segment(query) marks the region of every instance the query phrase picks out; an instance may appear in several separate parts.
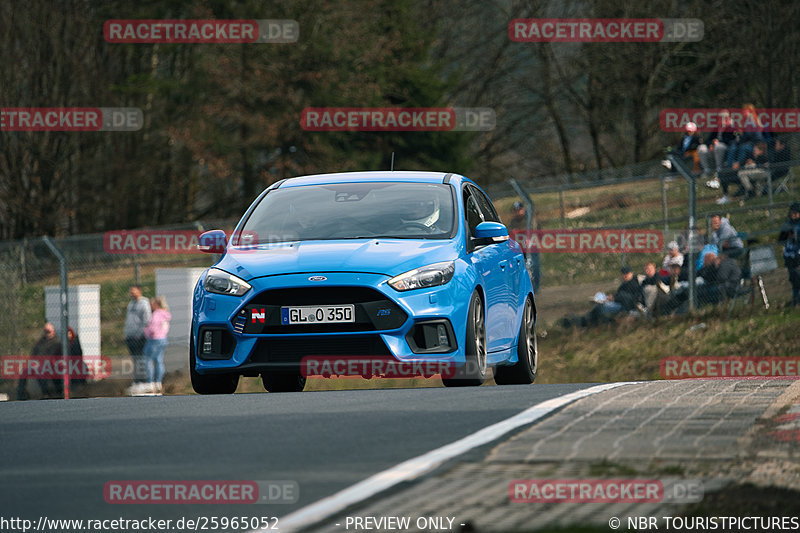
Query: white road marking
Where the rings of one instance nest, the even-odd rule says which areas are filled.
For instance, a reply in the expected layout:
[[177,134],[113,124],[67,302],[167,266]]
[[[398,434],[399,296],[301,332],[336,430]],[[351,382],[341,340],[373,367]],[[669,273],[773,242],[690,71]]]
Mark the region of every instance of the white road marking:
[[339,492],[302,508],[278,520],[281,532],[295,531],[311,526],[359,502],[367,499],[399,483],[414,479],[425,473],[430,471],[452,458],[495,440],[518,427],[529,424],[566,405],[582,398],[636,382],[619,382],[595,386],[548,400],[531,407],[520,413],[507,419],[484,428],[459,440],[406,461],[374,475]]

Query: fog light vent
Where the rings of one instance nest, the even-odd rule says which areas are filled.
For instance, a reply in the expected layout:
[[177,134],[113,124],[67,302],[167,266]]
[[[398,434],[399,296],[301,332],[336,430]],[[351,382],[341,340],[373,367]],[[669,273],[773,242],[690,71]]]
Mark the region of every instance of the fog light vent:
[[212,331],[208,330],[204,332],[203,341],[203,345],[202,352],[205,354],[211,353],[213,349],[213,335]]

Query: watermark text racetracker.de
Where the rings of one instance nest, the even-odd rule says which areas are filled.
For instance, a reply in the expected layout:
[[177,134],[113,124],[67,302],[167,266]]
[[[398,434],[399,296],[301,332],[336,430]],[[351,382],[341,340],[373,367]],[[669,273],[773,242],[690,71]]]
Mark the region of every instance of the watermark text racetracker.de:
[[664,247],[664,235],[662,231],[641,229],[612,229],[606,230],[584,229],[555,229],[553,230],[512,230],[511,238],[517,242],[525,252],[536,253],[657,253],[662,251]]
[[105,483],[103,490],[104,501],[110,504],[289,504],[296,503],[299,498],[299,483],[291,480],[263,480],[259,481],[239,480],[113,480]]
[[270,19],[250,20],[184,19],[166,20],[150,19],[130,19],[126,20],[109,20],[104,23],[103,30],[104,39],[110,43],[172,43],[195,44],[205,43],[216,44],[272,43],[293,43],[299,40],[299,26],[296,20]]
[[143,127],[143,112],[139,108],[89,107],[0,107],[0,131],[8,132],[41,131],[79,132],[100,131],[137,131]]
[[360,377],[368,379],[375,377],[399,379],[416,378],[429,378],[437,375],[443,378],[452,378],[457,375],[460,368],[464,366],[469,367],[470,363],[460,366],[450,361],[420,360],[401,361],[388,356],[349,356],[304,356],[301,361],[300,368],[301,374],[305,377],[312,377],[317,376],[325,378],[336,377]]
[[204,235],[201,240],[201,232],[197,230],[114,230],[106,232],[103,236],[103,245],[106,252],[112,254],[177,254],[200,253],[204,247],[213,247],[219,249],[224,249],[232,253],[245,253],[254,251],[256,246],[286,242],[291,242],[297,238],[293,235],[273,235],[261,239],[255,232],[247,231],[226,234],[223,239],[222,234]]
[[660,359],[660,374],[663,379],[732,378],[800,378],[800,357],[784,357],[774,356],[766,357],[746,356],[742,357],[734,356],[715,357],[711,356],[698,356],[682,357],[677,356]]
[[594,478],[589,479],[515,479],[510,482],[508,488],[508,497],[511,502],[518,503],[695,503],[703,500],[704,486],[701,480],[669,478],[659,479]]
[[699,131],[713,132],[728,127],[736,131],[767,131],[779,133],[791,133],[800,132],[800,108],[758,108],[751,112],[746,112],[740,109],[706,108],[670,108],[662,110],[659,114],[660,129],[665,132],[683,132],[687,123],[693,122]]
[[600,43],[623,42],[695,42],[703,40],[704,22],[699,19],[616,18],[526,18],[509,21],[508,32],[510,40],[517,42],[591,42]]
[[347,131],[382,132],[484,131],[493,130],[496,124],[495,111],[491,108],[474,108],[452,107],[433,108],[345,107],[314,107],[303,109],[300,118],[300,126],[307,131],[326,131],[330,132]]
[[85,355],[81,356],[3,355],[0,359],[0,378],[9,380],[22,379],[36,379],[59,380],[67,376],[71,379],[91,379],[98,380],[113,377],[112,360],[106,356]]

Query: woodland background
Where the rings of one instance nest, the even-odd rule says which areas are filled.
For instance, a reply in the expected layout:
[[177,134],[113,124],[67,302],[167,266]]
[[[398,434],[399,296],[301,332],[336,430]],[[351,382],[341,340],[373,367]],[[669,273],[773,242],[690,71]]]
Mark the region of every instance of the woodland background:
[[[308,173],[389,168],[391,152],[396,152],[396,168],[452,171],[466,174],[485,186],[515,176],[525,178],[582,172],[659,158],[678,138],[659,129],[658,112],[667,107],[738,107],[749,101],[760,107],[797,107],[800,102],[800,3],[784,0],[670,1],[600,0],[591,2],[471,0],[309,0],[305,1],[201,0],[155,2],[119,0],[3,0],[0,5],[0,107],[141,107],[146,125],[138,132],[0,132],[0,239],[83,233],[192,221],[202,218],[238,216],[263,188],[278,179]],[[498,126],[490,132],[340,133],[303,131],[298,120],[303,107],[397,107],[458,106],[495,108]],[[509,20],[532,17],[617,17],[700,18],[705,24],[704,40],[696,43],[516,43],[507,38]],[[292,44],[110,44],[103,40],[103,23],[109,19],[160,19],[164,18],[294,19],[299,22],[300,40]]]

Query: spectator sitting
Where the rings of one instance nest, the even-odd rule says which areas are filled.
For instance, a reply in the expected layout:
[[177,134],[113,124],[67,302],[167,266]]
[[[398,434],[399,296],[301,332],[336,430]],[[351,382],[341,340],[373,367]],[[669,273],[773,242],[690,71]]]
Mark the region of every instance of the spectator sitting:
[[719,255],[719,247],[715,244],[706,244],[701,250],[695,263],[696,271],[699,271],[705,264],[704,260],[705,256],[709,253],[713,253],[715,255]]
[[616,315],[624,311],[633,312],[640,311],[644,312],[644,294],[638,280],[629,267],[622,267],[621,272],[622,281],[615,294],[605,294],[601,292],[596,294],[594,300],[596,304],[589,313],[572,321],[566,317],[562,320],[562,324],[568,328],[574,324],[584,326],[595,326],[602,322],[611,322]]
[[723,205],[731,201],[727,193],[729,183],[739,183],[739,189],[735,196],[743,196],[752,197],[763,190],[763,186],[753,187],[752,181],[764,179],[764,184],[766,184],[769,174],[769,160],[767,156],[767,145],[763,142],[759,142],[753,147],[753,151],[750,157],[745,161],[745,167],[739,170],[735,175],[735,180],[729,177],[723,179],[723,196],[717,200],[717,204]]
[[662,268],[661,275],[668,277],[671,263],[674,262],[682,266],[683,265],[684,257],[680,250],[679,245],[677,241],[670,241],[667,246],[668,253],[666,254],[662,263]]
[[773,181],[781,179],[788,174],[790,166],[789,165],[789,161],[791,161],[791,152],[789,146],[780,138],[775,138],[774,143],[770,152],[770,165],[772,173],[772,179]]
[[709,304],[717,304],[735,296],[741,279],[741,271],[735,260],[724,255],[718,255],[710,253],[705,256],[705,263],[698,273],[697,279],[698,295],[698,301],[700,305]]
[[729,149],[735,147],[736,141],[736,137],[734,129],[731,122],[730,114],[726,109],[719,113],[720,123],[718,129],[710,134],[704,144],[699,145],[698,152],[700,157],[701,165],[705,174],[711,174],[713,169],[714,178],[706,183],[706,186],[713,188],[720,188],[719,175],[725,165],[726,155]]
[[[689,122],[684,125],[685,133],[676,147],[668,152],[671,154],[681,158],[687,163],[692,162],[692,170],[695,174],[699,173],[700,165],[700,161],[698,149],[701,144],[701,139],[697,131],[697,125],[693,122]],[[667,168],[671,170],[672,164],[668,159],[661,163]]]
[[644,307],[648,310],[653,309],[658,290],[660,279],[657,274],[655,263],[649,261],[644,268],[644,274],[638,276],[638,281],[642,289],[644,297]]
[[[767,155],[767,144],[763,142],[755,144],[752,155],[745,163],[745,168],[738,171],[739,180],[745,190],[736,194],[745,194],[749,197],[760,195],[766,188],[770,171],[770,162]],[[753,181],[763,179],[763,182],[754,187]]]
[[769,136],[765,133],[763,125],[759,117],[753,104],[744,104],[742,109],[743,121],[741,127],[736,149],[729,151],[727,158],[727,166],[731,167],[734,171],[739,169],[751,157],[754,147],[757,143],[767,141]]
[[710,221],[712,230],[709,243],[717,246],[721,252],[733,258],[737,258],[744,254],[744,245],[736,230],[730,223],[729,219],[723,217],[719,214],[713,214]]
[[767,156],[767,143],[760,141],[746,149],[748,155],[744,162],[744,167],[737,172],[733,170],[722,177],[722,197],[717,200],[717,204],[722,205],[726,204],[731,201],[728,195],[728,187],[731,183],[735,183],[739,185],[739,189],[734,196],[746,196],[751,198],[762,191],[762,187],[754,188],[752,182],[758,179],[763,179],[765,184],[769,175],[769,159]]
[[688,269],[683,269],[683,265],[676,261],[670,262],[670,274],[667,283],[671,291],[676,291],[688,287]]
[[668,281],[668,290],[661,290],[655,304],[656,307],[654,315],[668,315],[679,310],[684,303],[688,301],[688,271],[675,261],[670,264],[670,275]]

